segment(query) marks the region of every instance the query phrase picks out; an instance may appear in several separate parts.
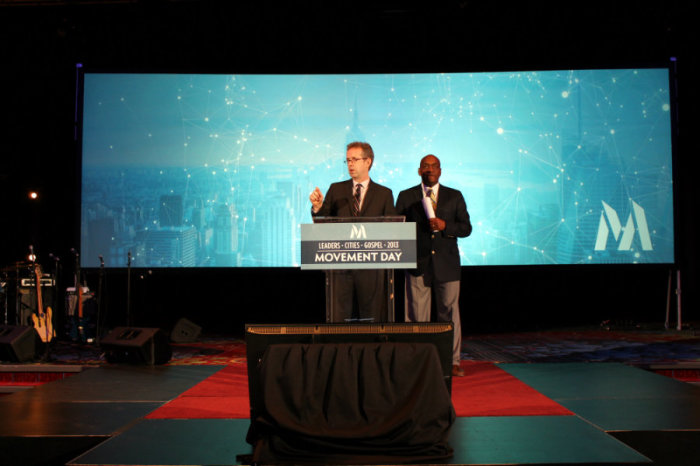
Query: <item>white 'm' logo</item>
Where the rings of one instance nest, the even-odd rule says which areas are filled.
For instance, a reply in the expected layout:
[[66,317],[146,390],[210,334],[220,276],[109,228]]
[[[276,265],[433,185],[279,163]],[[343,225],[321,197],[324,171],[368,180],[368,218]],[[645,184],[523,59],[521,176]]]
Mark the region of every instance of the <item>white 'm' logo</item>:
[[626,251],[631,250],[633,239],[636,231],[638,233],[640,242],[643,250],[648,251],[653,249],[644,209],[632,200],[632,211],[630,213],[625,226],[623,227],[616,211],[606,203],[602,202],[604,208],[601,214],[595,247],[595,251],[602,251],[606,249],[608,237],[611,230],[615,241],[619,240],[618,251]]
[[367,237],[366,231],[364,225],[360,224],[359,227],[356,225],[352,225],[352,229],[350,234],[350,238],[353,239],[366,239]]

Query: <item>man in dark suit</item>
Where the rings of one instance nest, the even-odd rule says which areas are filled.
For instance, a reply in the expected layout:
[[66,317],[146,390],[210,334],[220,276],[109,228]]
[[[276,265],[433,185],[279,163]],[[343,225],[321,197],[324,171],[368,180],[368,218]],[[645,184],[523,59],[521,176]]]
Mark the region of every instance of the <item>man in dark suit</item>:
[[[351,179],[332,184],[324,197],[317,186],[310,196],[312,207],[312,216],[365,217],[396,216],[392,191],[388,188],[371,181],[369,173],[374,161],[374,154],[370,144],[363,142],[353,142],[347,145],[346,162]],[[387,321],[385,270],[337,270],[333,272],[334,321],[340,322],[353,321]]]
[[457,238],[470,236],[472,227],[464,198],[460,191],[438,184],[441,173],[440,161],[435,155],[427,155],[421,161],[418,173],[423,181],[420,185],[401,191],[398,197],[396,208],[399,215],[405,215],[408,222],[417,222],[417,269],[406,271],[406,280],[405,321],[410,322],[420,322],[431,321],[431,293],[435,295],[437,317],[438,321],[452,321],[454,325],[453,358],[452,376],[463,376],[465,372],[460,368],[461,324],[459,309],[459,301],[461,270]]

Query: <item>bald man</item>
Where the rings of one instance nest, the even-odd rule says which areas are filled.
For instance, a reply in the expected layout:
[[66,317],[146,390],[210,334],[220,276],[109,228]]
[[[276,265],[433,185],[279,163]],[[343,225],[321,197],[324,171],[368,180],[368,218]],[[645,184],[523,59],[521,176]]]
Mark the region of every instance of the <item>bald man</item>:
[[[436,302],[437,320],[443,322],[453,321],[454,327],[452,376],[464,376],[464,371],[460,368],[461,326],[459,303],[461,269],[457,238],[470,236],[472,227],[464,198],[460,191],[438,184],[441,173],[440,160],[430,153],[421,160],[418,173],[421,178],[421,184],[400,192],[396,204],[397,215],[406,215],[406,222],[417,222],[417,268],[405,272],[406,283],[405,318],[406,322],[426,322],[431,320],[431,294],[435,295]],[[429,216],[428,203],[434,214]]]

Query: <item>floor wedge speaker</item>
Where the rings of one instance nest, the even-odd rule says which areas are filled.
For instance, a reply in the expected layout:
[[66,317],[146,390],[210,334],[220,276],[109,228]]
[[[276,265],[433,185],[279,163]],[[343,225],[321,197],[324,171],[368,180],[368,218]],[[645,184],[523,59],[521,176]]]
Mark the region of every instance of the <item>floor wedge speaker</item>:
[[201,332],[202,328],[185,318],[181,318],[176,323],[171,333],[170,339],[174,343],[188,343],[195,342],[198,338]]
[[443,378],[449,391],[451,391],[451,378],[453,343],[453,322],[422,322],[420,323],[353,323],[307,324],[246,324],[245,336],[249,382],[249,393],[251,410],[255,411],[261,406],[262,398],[259,369],[264,354],[270,345],[279,344],[371,343],[382,342],[405,343],[432,343],[437,350]]
[[163,364],[169,361],[172,355],[172,351],[167,336],[161,329],[155,328],[121,327],[117,327],[101,340],[101,346],[105,353],[105,357],[108,362],[113,363],[146,364],[150,365]]
[[20,326],[0,325],[0,360],[11,362],[23,362],[30,361],[35,358],[38,335],[34,327],[28,326]]
[[452,457],[453,451],[448,442],[450,429],[456,417],[449,393],[454,325],[447,323],[429,323],[246,325],[246,332],[251,420],[247,441],[254,445],[252,464],[314,463],[333,464],[399,464],[391,458],[410,458],[423,464]]

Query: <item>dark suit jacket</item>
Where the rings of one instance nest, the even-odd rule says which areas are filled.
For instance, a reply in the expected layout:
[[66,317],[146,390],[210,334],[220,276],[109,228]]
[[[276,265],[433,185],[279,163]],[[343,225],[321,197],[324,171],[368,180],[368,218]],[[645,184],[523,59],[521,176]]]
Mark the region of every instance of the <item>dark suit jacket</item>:
[[[325,197],[322,206],[316,214],[312,213],[313,216],[327,216],[352,217],[353,189],[353,184],[352,179],[331,184]],[[393,194],[391,190],[370,180],[360,212],[360,217],[391,216],[396,215]]]
[[445,186],[441,184],[439,188],[436,216],[446,222],[446,229],[440,232],[431,232],[422,202],[423,194],[421,185],[410,188],[400,192],[397,201],[396,208],[398,215],[406,215],[406,222],[417,222],[417,269],[409,272],[415,275],[423,275],[427,273],[437,282],[446,282],[460,280],[461,272],[457,238],[469,236],[472,230],[469,216],[464,198],[460,191]]

